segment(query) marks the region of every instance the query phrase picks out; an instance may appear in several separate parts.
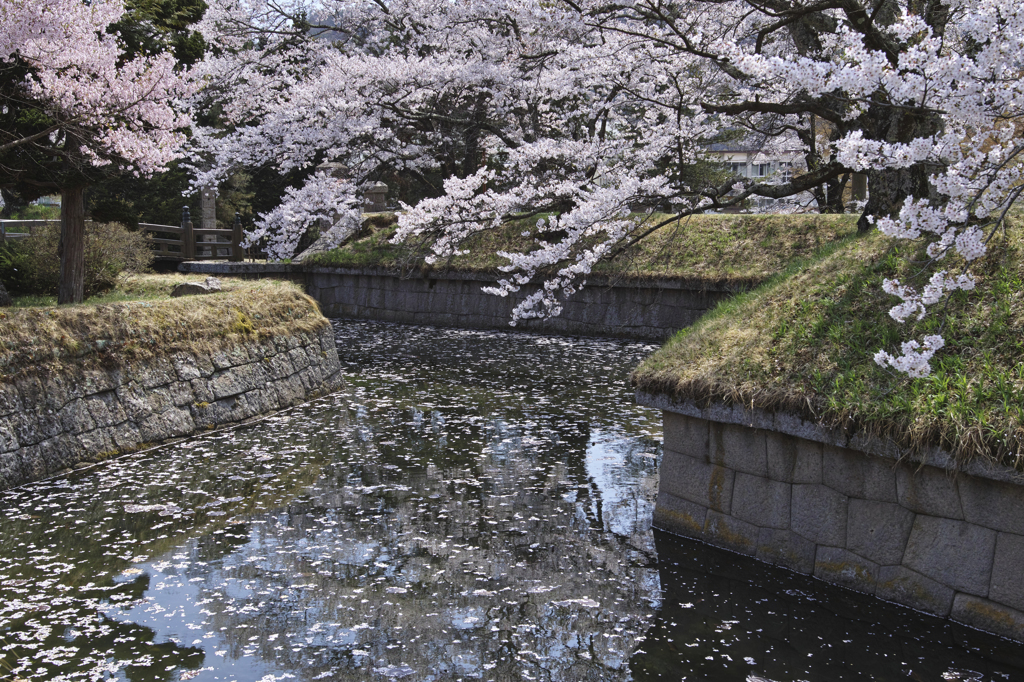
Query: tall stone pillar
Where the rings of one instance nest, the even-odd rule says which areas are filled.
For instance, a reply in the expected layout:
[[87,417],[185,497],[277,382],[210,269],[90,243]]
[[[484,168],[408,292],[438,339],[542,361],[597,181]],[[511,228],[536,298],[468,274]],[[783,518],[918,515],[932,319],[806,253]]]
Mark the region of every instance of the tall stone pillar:
[[[203,187],[200,193],[201,202],[200,217],[200,229],[207,230],[217,229],[216,214],[216,201],[217,193],[215,188]],[[209,234],[204,234],[199,237],[198,241],[207,243],[218,242],[217,235]],[[204,255],[215,256],[217,255],[214,247],[199,247],[196,252]]]
[[[337,162],[325,162],[317,166],[317,170],[328,173],[331,177],[340,182],[346,180],[349,173],[347,166]],[[331,220],[321,219],[320,224],[320,233],[325,233],[333,226],[337,219],[337,216],[332,216]],[[311,242],[303,244],[300,239],[299,254],[309,246]]]
[[860,173],[852,174],[851,189],[851,193],[853,201],[862,201],[867,199],[867,175]]

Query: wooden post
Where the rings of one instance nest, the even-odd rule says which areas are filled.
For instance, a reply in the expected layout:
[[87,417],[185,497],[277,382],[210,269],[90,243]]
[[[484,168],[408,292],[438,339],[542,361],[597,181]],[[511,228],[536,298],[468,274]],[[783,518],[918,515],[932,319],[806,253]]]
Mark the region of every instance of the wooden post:
[[181,237],[183,257],[187,260],[193,260],[195,257],[195,241],[189,207],[187,205],[183,207],[182,224],[182,233]]
[[236,212],[232,229],[231,246],[231,255],[230,260],[233,262],[242,262],[244,259],[244,252],[241,243],[243,237],[240,213]]
[[62,188],[61,215],[61,234],[58,246],[58,255],[60,259],[60,271],[58,289],[58,304],[81,303],[84,299],[85,259],[85,219],[84,186],[72,186]]
[[851,191],[852,199],[855,201],[862,201],[867,199],[867,175],[860,173],[852,173]]

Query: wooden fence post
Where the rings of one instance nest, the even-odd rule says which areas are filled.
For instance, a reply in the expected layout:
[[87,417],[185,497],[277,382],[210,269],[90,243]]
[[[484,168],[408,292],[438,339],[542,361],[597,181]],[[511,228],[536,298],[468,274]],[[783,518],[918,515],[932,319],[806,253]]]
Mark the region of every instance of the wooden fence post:
[[862,201],[867,199],[867,175],[859,173],[852,174],[851,189],[851,196],[854,201]]
[[193,225],[190,216],[190,210],[187,205],[183,207],[182,224],[182,249],[183,255],[186,260],[193,260],[195,257],[195,240],[193,230]]
[[244,251],[241,245],[243,237],[240,213],[236,212],[232,229],[231,246],[231,255],[230,260],[233,262],[242,262],[244,259]]

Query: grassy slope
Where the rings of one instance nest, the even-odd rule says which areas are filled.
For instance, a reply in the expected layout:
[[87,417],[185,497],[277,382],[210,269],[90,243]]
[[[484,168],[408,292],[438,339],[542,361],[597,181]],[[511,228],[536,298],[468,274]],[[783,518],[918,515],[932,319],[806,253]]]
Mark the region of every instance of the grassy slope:
[[[600,264],[595,271],[608,276],[641,279],[656,277],[695,279],[711,282],[759,282],[782,269],[794,258],[808,255],[821,246],[853,233],[857,216],[818,216],[697,215],[666,226],[610,262]],[[414,245],[395,245],[389,243],[394,227],[379,228],[337,249],[311,258],[309,264],[334,267],[378,267],[398,270],[418,267],[423,263]],[[438,270],[495,273],[508,261],[494,254],[498,251],[522,250],[530,247],[532,238],[520,236],[525,225],[512,225],[500,231],[491,231],[477,235],[466,243],[469,254],[435,266]]]
[[[804,262],[795,264],[760,288],[726,302],[689,329],[683,330],[636,371],[633,379],[641,390],[700,402],[723,401],[794,412],[825,425],[861,428],[891,439],[911,451],[937,444],[962,458],[991,457],[1024,470],[1024,262],[1024,228],[1012,227],[1005,238],[997,237],[988,256],[970,267],[980,282],[977,292],[956,292],[945,311],[937,311],[914,325],[896,323],[886,313],[898,300],[880,290],[885,277],[911,278],[915,266],[902,257],[901,246],[877,234],[845,240]],[[940,331],[948,345],[932,359],[933,375],[916,380],[881,369],[872,360],[877,349],[896,350],[901,341]]]
[[[116,302],[93,301],[77,306],[11,308],[0,312],[0,378],[26,370],[61,371],[67,359],[75,358],[74,364],[79,364],[83,358],[109,365],[152,354],[213,347],[242,338],[260,338],[320,329],[326,323],[316,303],[294,283],[269,280],[251,281],[223,279],[225,292],[198,297],[168,298],[170,284],[187,279],[180,275],[149,275],[134,278],[108,298],[135,299]],[[202,281],[202,276],[188,279]]]
[[[169,294],[175,285],[186,282],[202,283],[207,275],[187,275],[176,273],[146,273],[129,275],[120,280],[115,288],[89,298],[81,305],[89,306],[131,301],[165,300],[170,298]],[[57,297],[44,295],[15,295],[13,299],[13,307],[20,308],[47,306],[56,306]],[[225,292],[253,286],[258,283],[221,278],[221,282]],[[258,286],[269,286],[265,281]]]

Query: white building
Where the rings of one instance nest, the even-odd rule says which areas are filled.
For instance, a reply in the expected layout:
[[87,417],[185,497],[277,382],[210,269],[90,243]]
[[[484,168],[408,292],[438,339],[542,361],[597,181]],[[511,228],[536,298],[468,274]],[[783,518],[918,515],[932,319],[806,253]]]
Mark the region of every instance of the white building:
[[[799,173],[805,171],[804,150],[799,141],[790,136],[771,138],[764,135],[751,134],[728,142],[711,144],[708,150],[711,156],[719,159],[726,170],[730,171],[733,175],[773,184],[782,184],[790,181],[795,173]],[[753,200],[756,209],[767,210],[779,203],[794,204],[802,204],[807,203],[802,195],[781,200],[777,200],[760,197]]]

